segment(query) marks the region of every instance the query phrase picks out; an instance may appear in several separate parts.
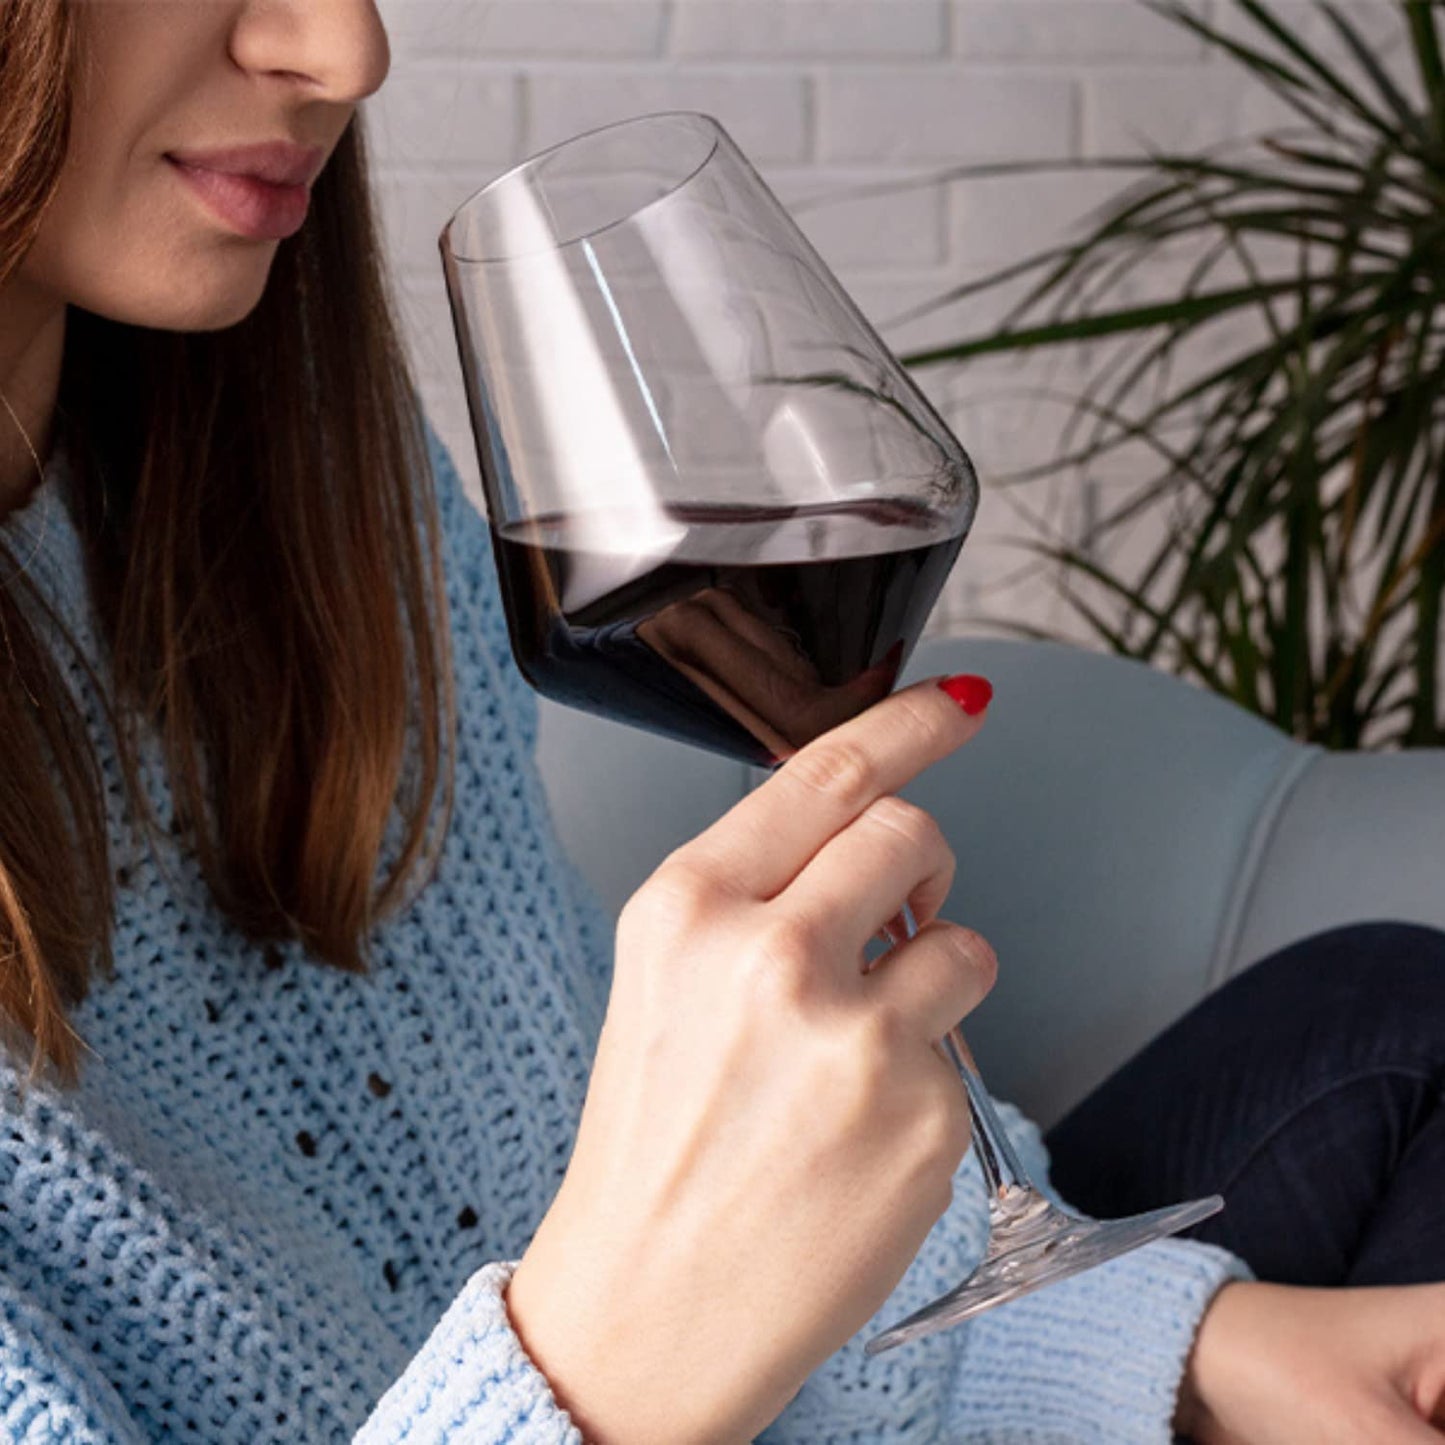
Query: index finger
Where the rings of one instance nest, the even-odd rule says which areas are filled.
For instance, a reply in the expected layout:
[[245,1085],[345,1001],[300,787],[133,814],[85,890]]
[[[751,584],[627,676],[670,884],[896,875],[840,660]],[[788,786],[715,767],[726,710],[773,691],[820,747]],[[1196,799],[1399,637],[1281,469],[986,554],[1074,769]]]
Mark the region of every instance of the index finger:
[[982,727],[993,689],[985,679],[965,675],[952,678],[933,678],[901,690],[807,745],[782,765],[766,781],[688,845],[685,851],[739,890],[757,898],[770,898],[783,891],[826,843],[882,797],[897,792],[914,777],[970,740]]

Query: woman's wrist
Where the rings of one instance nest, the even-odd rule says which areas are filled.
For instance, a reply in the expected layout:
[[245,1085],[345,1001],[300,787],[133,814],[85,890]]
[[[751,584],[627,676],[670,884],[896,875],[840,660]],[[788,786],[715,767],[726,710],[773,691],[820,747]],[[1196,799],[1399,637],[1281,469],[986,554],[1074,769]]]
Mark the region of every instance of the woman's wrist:
[[1228,1370],[1220,1364],[1223,1348],[1231,1333],[1231,1318],[1240,1307],[1248,1305],[1248,1297],[1258,1286],[1249,1281],[1235,1281],[1227,1284],[1217,1292],[1201,1320],[1180,1386],[1173,1423],[1174,1432],[1197,1445],[1209,1445],[1213,1437],[1213,1416],[1210,1406],[1212,1383]]
[[1191,1375],[1188,1370],[1181,1382],[1171,1429],[1176,1436],[1198,1444],[1200,1431],[1202,1427],[1202,1407]]
[[557,1404],[568,1414],[588,1445],[621,1445],[629,1424],[624,1420],[613,1420],[597,1398],[601,1391],[590,1380],[586,1367],[573,1360],[563,1363],[566,1354],[548,1334],[546,1312],[532,1308],[534,1296],[530,1293],[531,1278],[524,1259],[503,1292],[503,1303],[518,1340],[535,1367],[546,1379]]
[[541,1329],[528,1302],[527,1287],[530,1281],[520,1266],[503,1291],[503,1303],[515,1334],[536,1369],[544,1376],[559,1407],[566,1411],[587,1445],[611,1445],[625,1438],[617,1431],[625,1426],[622,1422],[600,1421],[594,1413],[594,1391],[588,1388],[586,1378],[575,1379],[576,1371],[562,1368],[555,1357],[555,1350],[544,1343],[545,1329]]
[[576,1277],[560,1287],[544,1261],[535,1256],[522,1259],[502,1295],[514,1333],[534,1365],[546,1379],[559,1406],[567,1412],[588,1445],[746,1445],[749,1435],[716,1419],[708,1409],[706,1381],[696,1377],[696,1370],[674,1370],[645,1327],[646,1309],[628,1309],[618,1318],[596,1319],[585,1312],[586,1290],[578,1290]]

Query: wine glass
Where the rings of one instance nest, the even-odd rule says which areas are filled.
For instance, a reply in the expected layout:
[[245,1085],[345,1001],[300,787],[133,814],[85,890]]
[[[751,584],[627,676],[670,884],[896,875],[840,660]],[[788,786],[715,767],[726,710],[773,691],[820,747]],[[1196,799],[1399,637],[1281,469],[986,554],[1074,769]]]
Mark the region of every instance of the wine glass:
[[[441,250],[514,655],[527,681],[548,697],[769,768],[780,765],[809,740],[888,695],[975,517],[979,489],[969,457],[721,126],[707,115],[677,112],[636,118],[589,132],[535,156],[471,196],[442,231]],[[937,1330],[1206,1218],[1222,1205],[1217,1197],[1111,1223],[1081,1219],[1054,1206],[1029,1183],[956,1028],[939,1045],[965,1084],[989,1205],[990,1242],[984,1260],[955,1290],[868,1342],[870,1354]]]

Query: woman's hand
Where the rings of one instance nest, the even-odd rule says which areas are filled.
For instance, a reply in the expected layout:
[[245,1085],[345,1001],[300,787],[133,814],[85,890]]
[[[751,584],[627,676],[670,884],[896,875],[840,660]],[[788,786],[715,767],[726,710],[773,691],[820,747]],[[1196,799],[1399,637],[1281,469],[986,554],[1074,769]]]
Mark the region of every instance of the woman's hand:
[[[997,964],[978,936],[935,918],[952,880],[955,860],[931,817],[892,795],[912,777],[968,740],[980,725],[934,684],[903,690],[804,749],[704,834],[669,857],[622,911],[611,998],[573,1156],[561,1188],[509,1285],[508,1307],[522,1341],[588,1439],[599,1445],[708,1445],[749,1440],[779,1414],[811,1372],[880,1310],[951,1198],[952,1178],[970,1142],[966,1095],[954,1071],[932,1048],[991,988]],[[908,900],[922,929],[864,975],[864,947]]]
[[1445,1426],[1445,1285],[1333,1290],[1295,1288],[1249,1282],[1226,1285],[1207,1312],[1198,1335],[1180,1401],[1175,1427],[1200,1445],[1440,1445]]

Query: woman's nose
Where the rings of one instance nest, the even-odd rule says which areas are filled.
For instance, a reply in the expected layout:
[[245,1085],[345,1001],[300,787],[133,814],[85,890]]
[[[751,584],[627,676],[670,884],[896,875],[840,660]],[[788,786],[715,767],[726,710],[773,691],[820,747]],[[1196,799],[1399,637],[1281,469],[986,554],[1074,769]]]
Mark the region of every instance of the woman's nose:
[[379,89],[389,69],[390,55],[386,33],[374,0],[250,0],[244,6],[232,32],[230,51],[236,63],[248,71],[289,77],[308,84],[319,99],[355,103]]

